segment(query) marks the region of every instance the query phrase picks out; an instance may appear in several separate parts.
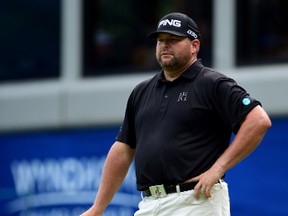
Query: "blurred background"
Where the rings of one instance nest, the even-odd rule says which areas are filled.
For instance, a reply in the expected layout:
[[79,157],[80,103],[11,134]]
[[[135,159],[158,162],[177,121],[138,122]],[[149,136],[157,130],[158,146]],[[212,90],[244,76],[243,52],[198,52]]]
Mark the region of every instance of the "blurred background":
[[[259,148],[246,159],[227,173],[226,180],[230,186],[231,209],[233,216],[288,216],[287,203],[288,160],[287,156],[288,144],[288,33],[287,15],[288,1],[282,0],[174,0],[125,0],[121,1],[111,0],[8,0],[0,0],[0,216],[63,216],[78,215],[91,205],[97,192],[106,155],[117,134],[122,121],[128,96],[135,85],[159,71],[154,55],[155,41],[147,40],[147,35],[156,28],[158,20],[167,13],[177,11],[188,14],[198,23],[202,36],[200,57],[204,64],[232,77],[252,95],[261,101],[264,108],[270,115],[273,124]],[[123,185],[104,214],[106,216],[129,216],[133,214],[141,197],[135,188],[134,166],[132,166]]]

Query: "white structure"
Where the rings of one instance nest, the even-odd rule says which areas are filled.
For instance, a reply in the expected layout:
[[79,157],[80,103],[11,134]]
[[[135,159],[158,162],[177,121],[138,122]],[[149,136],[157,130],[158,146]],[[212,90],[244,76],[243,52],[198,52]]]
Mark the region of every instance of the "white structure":
[[[85,79],[81,78],[81,28],[82,30],[81,21],[82,15],[81,0],[62,0],[62,59],[61,78],[56,80],[26,82],[14,84],[0,84],[0,131],[23,130],[29,129],[56,128],[80,126],[116,124],[120,124],[124,115],[124,111],[129,93],[136,84],[145,79],[152,76],[151,73],[134,74]],[[270,115],[277,116],[288,115],[288,101],[287,97],[288,89],[288,63],[284,65],[241,67],[236,67],[234,62],[235,56],[234,52],[235,38],[234,25],[235,15],[233,11],[235,0],[215,0],[213,24],[214,28],[213,49],[213,57],[214,67],[233,78],[255,97],[261,101],[265,109]]]

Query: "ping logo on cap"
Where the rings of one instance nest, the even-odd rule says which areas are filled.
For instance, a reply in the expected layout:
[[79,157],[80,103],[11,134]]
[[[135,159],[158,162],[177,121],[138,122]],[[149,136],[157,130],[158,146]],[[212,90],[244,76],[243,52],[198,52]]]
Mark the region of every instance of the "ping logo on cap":
[[181,27],[181,22],[182,21],[178,20],[170,19],[172,20],[166,19],[162,20],[159,22],[158,29],[160,26],[164,26],[168,25],[176,27]]

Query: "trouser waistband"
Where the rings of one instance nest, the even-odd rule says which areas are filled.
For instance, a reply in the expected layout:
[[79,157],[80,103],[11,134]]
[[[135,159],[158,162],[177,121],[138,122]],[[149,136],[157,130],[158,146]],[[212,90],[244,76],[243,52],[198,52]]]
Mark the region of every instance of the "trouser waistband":
[[145,195],[145,196],[150,197],[148,196],[158,197],[162,197],[167,195],[168,194],[173,193],[186,191],[194,189],[194,188],[198,182],[188,182],[190,183],[185,183],[177,185],[173,185],[169,186],[165,185],[160,185],[150,186],[149,189],[143,191]]

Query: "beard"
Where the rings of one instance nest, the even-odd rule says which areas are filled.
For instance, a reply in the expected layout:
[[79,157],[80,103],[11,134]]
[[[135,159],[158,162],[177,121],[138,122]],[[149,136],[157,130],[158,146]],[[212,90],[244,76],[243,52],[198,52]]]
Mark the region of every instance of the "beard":
[[158,61],[159,65],[164,69],[172,69],[177,67],[177,65],[179,65],[177,58],[176,60],[175,57],[169,60],[167,60],[163,61],[160,56],[160,59]]
[[168,71],[171,70],[175,70],[180,69],[190,61],[191,57],[190,53],[184,51],[184,52],[179,55],[175,55],[175,53],[171,54],[173,56],[169,59],[163,59],[161,55],[158,56],[157,60],[159,64],[163,69]]

